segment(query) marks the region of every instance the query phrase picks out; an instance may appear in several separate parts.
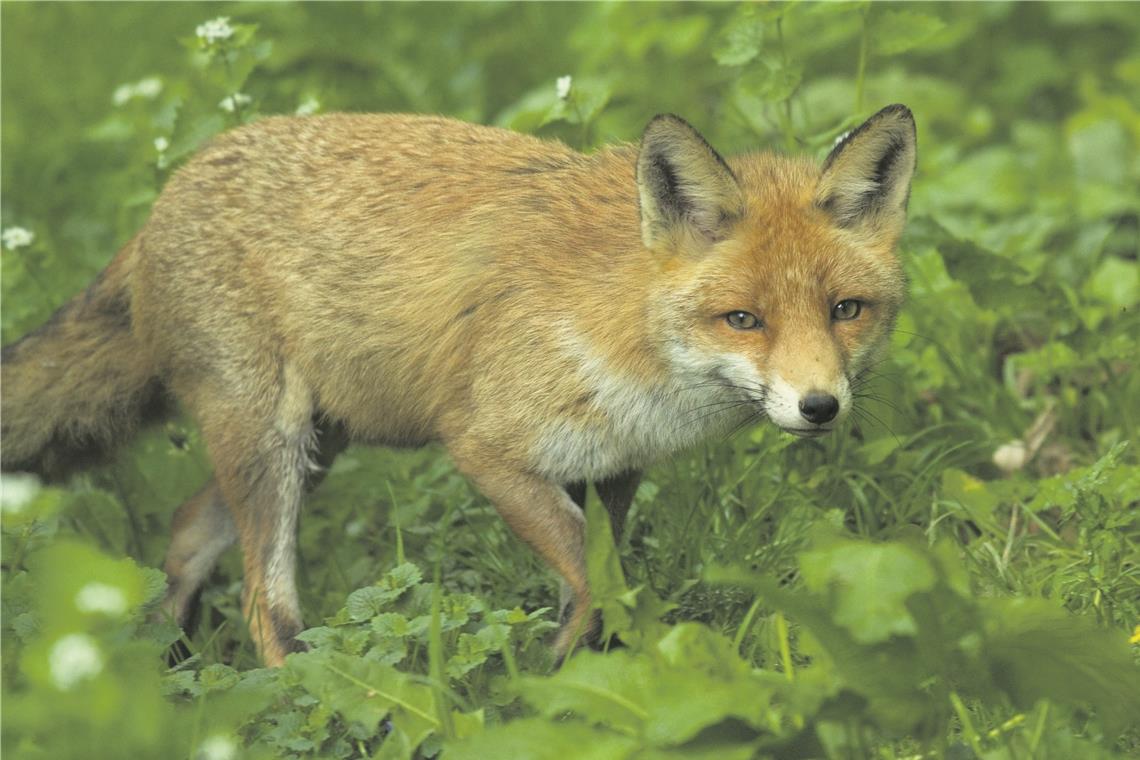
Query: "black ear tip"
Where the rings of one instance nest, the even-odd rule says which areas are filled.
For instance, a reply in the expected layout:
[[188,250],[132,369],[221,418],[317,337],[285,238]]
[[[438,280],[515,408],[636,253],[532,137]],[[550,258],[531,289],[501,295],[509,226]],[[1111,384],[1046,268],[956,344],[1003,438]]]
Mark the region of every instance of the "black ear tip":
[[684,119],[672,113],[661,113],[653,117],[648,123],[642,135],[648,135],[663,130],[680,128],[695,131],[693,127]]
[[887,106],[879,110],[875,115],[871,117],[871,121],[883,118],[891,118],[913,124],[914,120],[913,112],[905,104],[896,103]]

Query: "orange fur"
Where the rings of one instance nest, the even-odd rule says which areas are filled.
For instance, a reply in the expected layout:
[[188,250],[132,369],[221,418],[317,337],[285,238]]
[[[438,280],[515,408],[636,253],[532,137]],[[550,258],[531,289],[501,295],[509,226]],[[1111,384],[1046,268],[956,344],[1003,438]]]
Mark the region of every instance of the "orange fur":
[[[169,181],[146,224],[89,292],[64,308],[52,324],[4,351],[4,466],[62,473],[73,448],[106,446],[126,434],[149,398],[172,393],[196,416],[215,464],[215,480],[179,510],[166,568],[172,583],[167,607],[180,618],[216,556],[236,535],[245,555],[245,611],[264,661],[280,664],[302,624],[293,579],[295,525],[305,487],[348,439],[392,446],[443,442],[458,466],[495,505],[509,525],[559,572],[573,598],[556,648],[594,632],[583,550],[582,482],[596,481],[619,530],[643,466],[760,411],[793,432],[818,433],[834,424],[800,420],[805,394],[838,394],[883,345],[904,293],[895,253],[914,158],[911,114],[896,106],[882,111],[834,151],[823,172],[806,160],[759,153],[724,161],[683,120],[666,116],[653,120],[640,146],[617,146],[586,156],[549,141],[439,117],[358,115],[265,119],[216,138]],[[842,298],[863,302],[860,318],[837,322],[831,312]],[[725,316],[738,310],[757,315],[763,327],[735,330]],[[700,414],[711,403],[723,413]]]

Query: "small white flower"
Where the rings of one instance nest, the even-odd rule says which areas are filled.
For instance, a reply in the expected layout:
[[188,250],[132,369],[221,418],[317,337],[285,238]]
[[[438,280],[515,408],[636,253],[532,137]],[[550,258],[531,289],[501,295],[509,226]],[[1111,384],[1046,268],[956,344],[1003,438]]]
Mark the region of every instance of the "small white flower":
[[22,512],[40,490],[40,483],[34,475],[22,473],[14,473],[0,478],[0,513],[13,515]]
[[1023,468],[1029,458],[1029,451],[1025,443],[1020,440],[1014,440],[1000,446],[991,457],[993,462],[1004,474],[1009,475]]
[[89,613],[100,613],[116,617],[121,616],[128,609],[128,602],[125,594],[119,587],[99,582],[90,582],[81,588],[75,598],[75,605],[80,612]]
[[161,136],[154,139],[154,146],[157,152],[162,153],[168,149],[169,145],[169,141],[164,137]]
[[196,34],[199,39],[203,40],[208,44],[212,44],[218,41],[228,39],[233,35],[234,31],[229,22],[229,17],[219,17],[196,26]]
[[237,746],[233,739],[228,736],[220,734],[216,734],[209,737],[201,743],[195,756],[195,760],[232,760],[237,757]]
[[356,538],[363,534],[365,527],[364,521],[358,519],[350,522],[345,526],[345,535],[351,538]]
[[833,144],[833,147],[837,146],[841,143],[851,134],[851,130],[847,130],[836,138]]
[[219,107],[228,112],[234,113],[235,109],[247,105],[252,102],[252,98],[246,94],[240,93],[235,93],[232,95],[228,96],[219,102]]
[[114,91],[112,98],[113,102],[116,106],[120,106],[124,104],[134,97],[134,86],[130,84],[119,85]]
[[572,79],[571,75],[560,76],[556,81],[556,94],[559,99],[566,100],[570,94],[572,86]]
[[10,227],[5,229],[0,234],[0,238],[4,247],[10,250],[15,250],[29,245],[34,241],[35,237],[34,233],[27,229],[22,227]]
[[300,103],[294,113],[301,116],[315,114],[320,108],[320,102],[314,97],[310,96]]
[[113,94],[113,101],[116,106],[120,106],[135,98],[153,99],[162,91],[163,84],[160,78],[151,76],[134,83],[123,84],[116,88]]
[[159,95],[163,88],[163,83],[160,78],[152,76],[143,79],[135,84],[135,91],[138,97],[149,99],[153,99]]
[[54,644],[49,654],[49,668],[52,681],[58,689],[65,691],[72,688],[81,681],[96,676],[103,670],[104,658],[96,642],[89,635],[78,633],[64,636]]

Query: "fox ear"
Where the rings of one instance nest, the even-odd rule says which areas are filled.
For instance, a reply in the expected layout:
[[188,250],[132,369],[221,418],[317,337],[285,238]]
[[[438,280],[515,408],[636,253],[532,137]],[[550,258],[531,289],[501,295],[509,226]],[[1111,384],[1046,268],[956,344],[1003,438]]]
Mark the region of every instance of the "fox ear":
[[705,246],[726,237],[732,224],[743,212],[743,199],[737,180],[724,160],[691,125],[675,115],[662,114],[650,121],[643,134],[636,172],[639,195],[642,239],[647,248],[659,248],[662,244],[676,246],[688,240]]
[[897,104],[884,108],[840,140],[825,161],[816,194],[816,204],[832,215],[836,223],[841,227],[876,235],[885,235],[893,241],[902,232],[912,176],[916,165],[916,131],[912,114],[906,106]]

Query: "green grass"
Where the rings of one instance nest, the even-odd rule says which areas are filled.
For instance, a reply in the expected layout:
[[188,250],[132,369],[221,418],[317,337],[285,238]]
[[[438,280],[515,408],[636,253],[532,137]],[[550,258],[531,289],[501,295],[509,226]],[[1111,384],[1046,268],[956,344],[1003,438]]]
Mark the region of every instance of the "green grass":
[[[2,251],[3,342],[29,331],[90,280],[139,226],[169,173],[205,137],[239,122],[298,109],[439,112],[559,138],[580,149],[636,137],[653,113],[673,111],[692,121],[724,153],[771,147],[823,156],[836,136],[887,102],[907,103],[919,120],[919,164],[902,251],[911,294],[887,360],[879,365],[850,427],[826,440],[794,441],[770,428],[746,430],[653,468],[640,490],[616,555],[593,519],[590,566],[609,627],[628,647],[579,655],[553,674],[548,647],[558,584],[438,451],[348,450],[309,500],[301,525],[299,578],[311,650],[277,671],[259,670],[240,613],[240,560],[228,554],[201,596],[201,625],[185,634],[145,616],[163,592],[162,562],[171,511],[206,479],[210,466],[191,422],[178,419],[141,437],[110,466],[53,489],[3,478],[3,751],[13,757],[586,757],[1073,758],[1140,754],[1137,648],[1127,641],[1140,620],[1140,371],[1140,20],[1129,4],[713,5],[3,4],[1,40],[2,226],[32,230],[34,243]],[[196,50],[195,25],[223,14],[244,25],[221,57]],[[117,86],[159,76],[161,92],[114,104]],[[170,670],[163,652],[177,638],[193,657]],[[234,114],[217,106],[234,91],[252,98]],[[571,102],[555,97],[556,78],[574,76]],[[75,603],[93,582],[103,607]],[[1017,463],[1003,447],[1017,440],[1030,455]]]

